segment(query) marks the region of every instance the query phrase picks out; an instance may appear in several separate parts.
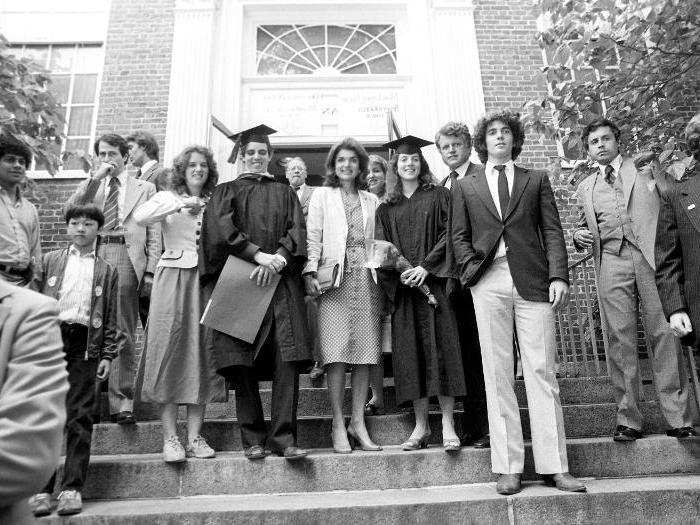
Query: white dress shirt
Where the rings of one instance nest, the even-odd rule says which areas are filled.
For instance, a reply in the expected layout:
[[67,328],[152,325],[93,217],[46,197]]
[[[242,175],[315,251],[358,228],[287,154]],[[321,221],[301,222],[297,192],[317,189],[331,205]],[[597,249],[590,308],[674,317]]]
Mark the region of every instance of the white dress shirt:
[[68,257],[65,268],[58,301],[59,309],[59,321],[71,323],[78,323],[90,327],[90,316],[92,289],[95,261],[95,253],[94,249],[84,255],[80,254],[79,250],[72,244],[68,251]]
[[[455,169],[455,170],[450,170],[450,172],[455,171],[457,174],[457,180],[461,180],[465,176],[468,169],[470,165],[470,161],[468,159],[466,162]],[[448,175],[445,184],[445,188],[451,189],[451,185],[452,181],[449,174]]]
[[[622,161],[622,157],[619,153],[616,158],[611,161],[609,165],[613,166],[613,174],[612,172],[613,181],[617,179],[621,167]],[[605,169],[607,165],[603,165],[596,163],[603,179],[605,178]]]
[[[488,160],[485,166],[485,173],[489,189],[496,208],[502,219],[506,210],[501,210],[498,189],[498,179],[499,173],[495,168],[496,164]],[[512,196],[514,180],[514,162],[511,160],[503,164],[506,166],[505,172],[508,185],[509,193]],[[495,258],[506,256],[506,245],[503,237],[501,237]]]
[[302,196],[304,191],[305,190],[307,185],[304,183],[301,185],[295,190],[298,198],[301,201]]

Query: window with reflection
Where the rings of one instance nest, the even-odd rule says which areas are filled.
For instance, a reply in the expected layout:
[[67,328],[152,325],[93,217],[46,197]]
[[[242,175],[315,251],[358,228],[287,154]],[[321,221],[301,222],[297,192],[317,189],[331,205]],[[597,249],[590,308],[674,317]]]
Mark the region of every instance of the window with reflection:
[[[62,146],[62,151],[73,151],[79,149],[89,152],[94,136],[94,127],[99,89],[98,80],[103,64],[103,49],[101,44],[68,44],[30,45],[14,45],[15,55],[32,59],[50,72],[52,81],[49,88],[61,106],[66,124],[64,130],[66,137]],[[68,159],[62,169],[81,169],[80,163],[76,160]],[[36,169],[40,170],[46,167],[37,164]]]
[[395,26],[376,24],[356,24],[354,25],[262,25],[257,27],[257,74],[262,76],[279,75],[320,75],[329,76],[347,74],[375,75],[380,74],[397,74]]

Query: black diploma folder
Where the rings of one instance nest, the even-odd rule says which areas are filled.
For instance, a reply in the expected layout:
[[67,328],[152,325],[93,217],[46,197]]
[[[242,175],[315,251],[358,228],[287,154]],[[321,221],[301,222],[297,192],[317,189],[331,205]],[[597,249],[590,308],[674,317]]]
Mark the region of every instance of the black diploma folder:
[[280,274],[274,274],[271,279],[270,284],[264,287],[258,286],[255,280],[251,280],[250,276],[257,265],[248,262],[234,256],[229,256],[215,286],[210,299],[206,306],[200,322],[206,326],[252,344],[260,328],[267,310],[280,280]]

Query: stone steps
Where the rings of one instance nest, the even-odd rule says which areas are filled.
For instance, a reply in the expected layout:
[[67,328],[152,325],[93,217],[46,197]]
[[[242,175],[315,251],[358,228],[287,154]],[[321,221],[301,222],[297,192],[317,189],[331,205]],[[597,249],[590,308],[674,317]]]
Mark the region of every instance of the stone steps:
[[526,483],[522,492],[506,498],[495,494],[493,483],[400,489],[284,494],[184,497],[173,499],[148,499],[129,501],[98,501],[86,503],[82,514],[66,518],[54,516],[38,520],[42,524],[159,525],[171,524],[192,525],[219,523],[311,524],[401,524],[483,523],[500,524],[525,523],[689,523],[697,521],[700,507],[700,476],[685,475],[627,479],[585,480],[589,491],[584,494],[564,493],[538,482]]
[[[216,458],[203,460],[193,459],[175,465],[163,463],[161,454],[93,455],[89,466],[88,481],[83,493],[84,499],[163,498],[223,494],[262,494],[296,492],[321,492],[337,490],[399,489],[446,485],[490,482],[495,478],[491,471],[489,450],[467,447],[454,454],[446,454],[440,446],[432,446],[420,451],[406,452],[394,445],[377,452],[356,451],[348,455],[336,454],[327,449],[315,450],[304,460],[291,462],[273,455],[258,461],[250,461],[240,452],[220,452]],[[661,435],[653,435],[629,444],[614,443],[610,438],[569,439],[567,445],[570,469],[573,475],[588,477],[622,477],[700,472],[700,440],[681,441]],[[525,479],[535,479],[530,448],[528,443],[526,456]]]
[[[612,403],[614,399],[609,379],[604,376],[594,378],[563,378],[559,380],[561,401],[563,405]],[[302,415],[331,415],[331,410],[326,387],[312,387],[307,375],[301,375],[300,382],[298,413]],[[228,403],[212,403],[207,406],[206,417],[210,419],[235,418],[235,393],[230,391]],[[159,419],[159,407],[148,403],[136,403],[135,411],[138,421],[146,421]],[[386,378],[385,383],[385,404],[388,411],[397,411],[393,378]],[[262,382],[260,388],[262,402],[265,415],[269,418],[270,408],[271,389],[269,382]],[[516,394],[521,407],[527,406],[525,389],[523,380],[517,380],[516,385]],[[644,385],[644,399],[651,401],[656,400],[656,394],[652,385]],[[101,405],[101,419],[108,422],[108,409],[105,393]],[[351,392],[348,385],[345,392],[344,411],[349,414],[350,410]],[[185,419],[185,410],[181,408],[179,414],[180,418]]]
[[[131,425],[119,425],[111,423],[95,424],[92,441],[92,453],[97,455],[104,454],[136,454],[161,452],[163,443],[161,422],[157,421],[146,421]],[[599,437],[611,436],[615,426],[616,405],[610,403],[603,404],[567,405],[563,407],[565,428],[568,438]],[[371,436],[378,443],[384,445],[394,445],[402,443],[411,433],[414,423],[413,413],[408,412],[365,418]],[[241,450],[239,425],[235,419],[206,419],[201,433],[216,451]],[[320,415],[316,416],[300,416],[298,424],[298,445],[307,448],[331,448],[331,416]],[[645,433],[660,433],[667,428],[656,402],[639,404],[645,419]],[[433,431],[432,443],[442,443],[440,413],[431,412],[430,420]],[[528,440],[530,433],[528,410],[521,408],[524,435]],[[186,436],[185,421],[179,423],[179,434],[183,444]],[[462,416],[459,410],[455,417],[458,433],[460,433]]]

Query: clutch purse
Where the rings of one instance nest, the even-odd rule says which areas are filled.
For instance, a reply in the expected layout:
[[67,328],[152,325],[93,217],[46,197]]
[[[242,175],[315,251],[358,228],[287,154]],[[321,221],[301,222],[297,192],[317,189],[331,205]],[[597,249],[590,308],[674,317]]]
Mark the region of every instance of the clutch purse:
[[330,289],[336,288],[335,284],[339,270],[339,263],[334,260],[328,260],[323,264],[318,266],[317,271],[317,278],[320,288],[321,293],[323,293]]

